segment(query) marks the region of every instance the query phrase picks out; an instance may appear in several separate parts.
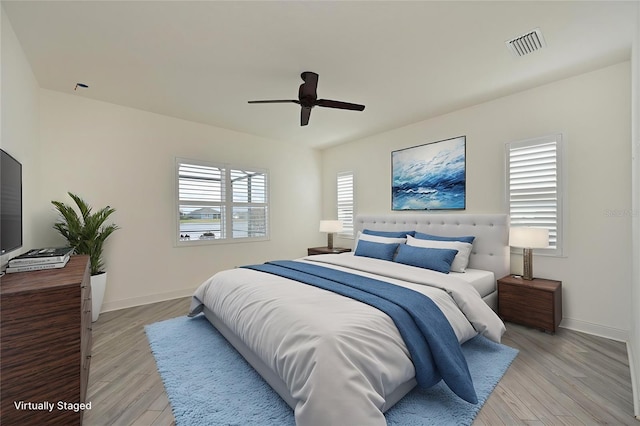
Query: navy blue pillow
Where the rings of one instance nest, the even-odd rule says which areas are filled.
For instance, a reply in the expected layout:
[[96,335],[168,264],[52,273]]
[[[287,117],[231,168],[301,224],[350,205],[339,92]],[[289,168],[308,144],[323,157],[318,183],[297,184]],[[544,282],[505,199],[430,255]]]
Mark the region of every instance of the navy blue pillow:
[[429,269],[448,274],[450,271],[452,263],[458,251],[453,249],[425,248],[405,245],[401,245],[395,258],[394,262],[405,264],[422,268]]
[[375,258],[390,261],[392,261],[395,253],[397,249],[400,244],[396,243],[387,244],[385,243],[379,243],[362,240],[359,240],[354,255],[359,256]]
[[362,232],[365,234],[378,236],[385,237],[400,238],[404,238],[408,235],[414,236],[415,231],[379,231],[364,229]]
[[443,241],[458,241],[468,243],[473,243],[475,236],[469,236],[449,237],[439,236],[418,232],[416,232],[413,236],[418,239],[428,240]]

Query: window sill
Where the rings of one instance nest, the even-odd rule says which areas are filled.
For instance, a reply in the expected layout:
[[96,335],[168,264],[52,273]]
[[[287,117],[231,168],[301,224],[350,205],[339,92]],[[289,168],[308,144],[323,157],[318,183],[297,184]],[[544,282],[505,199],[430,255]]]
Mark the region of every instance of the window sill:
[[268,237],[255,237],[253,238],[246,238],[224,239],[209,239],[181,241],[176,241],[173,247],[192,247],[214,245],[234,244],[241,243],[248,243],[269,241],[271,239]]

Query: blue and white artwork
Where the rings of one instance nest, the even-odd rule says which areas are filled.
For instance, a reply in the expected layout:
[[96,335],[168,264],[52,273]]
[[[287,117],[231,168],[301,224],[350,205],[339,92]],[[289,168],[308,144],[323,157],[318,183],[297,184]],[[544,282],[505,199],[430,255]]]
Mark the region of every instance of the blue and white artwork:
[[392,210],[446,210],[465,209],[466,175],[466,136],[454,138],[392,152]]

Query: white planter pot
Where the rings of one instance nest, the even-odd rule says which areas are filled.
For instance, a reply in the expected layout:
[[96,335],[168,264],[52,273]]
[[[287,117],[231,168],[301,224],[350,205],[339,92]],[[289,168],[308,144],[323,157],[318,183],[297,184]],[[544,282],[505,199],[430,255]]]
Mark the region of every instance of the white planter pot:
[[92,322],[96,322],[99,316],[103,300],[106,287],[107,277],[107,273],[105,272],[100,274],[91,276],[91,287],[92,309]]

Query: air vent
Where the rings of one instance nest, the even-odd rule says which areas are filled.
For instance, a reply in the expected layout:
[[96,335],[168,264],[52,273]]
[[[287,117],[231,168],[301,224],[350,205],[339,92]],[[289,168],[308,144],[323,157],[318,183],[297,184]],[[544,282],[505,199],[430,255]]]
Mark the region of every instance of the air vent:
[[545,41],[539,28],[537,28],[525,34],[512,39],[505,42],[507,46],[514,56],[524,56],[534,52],[546,46]]

